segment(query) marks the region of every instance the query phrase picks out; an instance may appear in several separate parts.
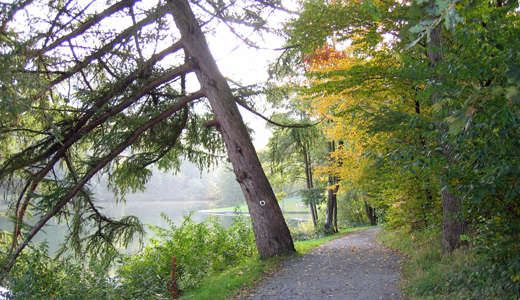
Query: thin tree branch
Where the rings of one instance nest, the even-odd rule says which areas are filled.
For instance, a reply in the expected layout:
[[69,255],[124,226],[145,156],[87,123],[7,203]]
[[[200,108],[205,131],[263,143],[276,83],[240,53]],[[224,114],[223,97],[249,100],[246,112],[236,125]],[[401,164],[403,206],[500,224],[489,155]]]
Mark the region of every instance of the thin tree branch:
[[0,34],[4,34],[8,23],[12,20],[15,14],[20,10],[31,4],[34,0],[27,0],[25,1],[17,1],[11,4],[6,4],[4,5],[9,5],[12,7],[11,8],[8,12],[6,17],[2,20],[2,24],[0,28]]
[[51,88],[65,80],[71,77],[75,74],[89,65],[92,61],[97,60],[108,52],[118,43],[122,41],[132,35],[134,31],[145,26],[154,22],[159,18],[166,14],[167,10],[166,6],[162,6],[142,20],[136,24],[139,26],[132,26],[128,28],[123,31],[111,41],[102,47],[97,51],[87,56],[84,60],[77,64],[65,74],[60,76],[54,80],[33,99],[37,100],[43,97]]
[[321,118],[323,119],[314,123],[306,124],[284,124],[276,122],[264,116],[258,112],[254,110],[241,101],[237,99],[236,98],[236,103],[250,112],[257,116],[258,116],[269,123],[276,126],[286,128],[305,128],[315,126],[319,124],[325,120],[325,117]]
[[94,16],[75,30],[70,33],[69,34],[59,38],[49,45],[40,50],[38,54],[42,54],[56,47],[65,41],[69,41],[73,38],[78,36],[82,34],[87,30],[96,24],[104,18],[110,15],[127,7],[133,6],[137,0],[125,0],[118,2],[110,7],[104,11]]

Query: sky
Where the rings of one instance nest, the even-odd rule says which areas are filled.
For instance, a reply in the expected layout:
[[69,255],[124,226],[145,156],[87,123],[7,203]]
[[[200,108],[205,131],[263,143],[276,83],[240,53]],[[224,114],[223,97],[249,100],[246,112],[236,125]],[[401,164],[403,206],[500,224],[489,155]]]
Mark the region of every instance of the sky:
[[[225,25],[221,25],[221,28],[217,28],[215,35],[207,37],[211,52],[216,60],[220,70],[224,76],[240,83],[244,85],[248,85],[265,82],[268,78],[268,67],[269,63],[275,61],[281,53],[279,50],[269,50],[283,47],[283,40],[273,35],[263,35],[263,39],[257,42],[258,46],[265,49],[261,50],[252,48],[245,45],[242,40],[238,39]],[[265,121],[249,112],[244,109],[240,108],[240,110],[245,122],[254,130],[253,141],[256,149],[260,150],[265,148],[272,133],[266,127]],[[269,22],[271,26],[279,26],[289,15],[281,13],[277,13],[270,16]],[[294,0],[284,0],[283,3],[286,7],[296,6]],[[2,0],[1,3],[12,3],[12,0]]]
[[[230,53],[225,51],[227,50],[226,43],[219,45],[215,43],[210,43],[210,48],[223,75],[234,80],[238,80],[245,85],[265,82],[268,78],[268,74],[267,69],[269,62],[273,61],[278,53],[277,51],[272,51],[249,49],[242,47]],[[239,108],[244,120],[255,132],[253,135],[253,142],[257,150],[261,150],[265,148],[272,133],[266,127],[265,121],[240,107]]]
[[[220,70],[223,75],[233,80],[238,81],[244,85],[248,85],[265,82],[268,78],[268,68],[269,64],[275,61],[281,53],[279,49],[283,47],[284,41],[280,38],[273,35],[264,35],[263,40],[256,43],[263,49],[254,49],[247,46],[233,34],[224,26],[221,30],[217,30],[216,37],[209,36],[207,37],[211,52],[216,60]],[[269,138],[272,134],[266,127],[266,122],[259,117],[239,107],[244,120],[255,132],[252,137],[256,150],[261,150],[266,147]],[[270,16],[270,23],[275,26],[279,27],[287,19],[288,15],[280,13]],[[289,5],[294,6],[293,0],[288,0],[283,2],[286,7]]]

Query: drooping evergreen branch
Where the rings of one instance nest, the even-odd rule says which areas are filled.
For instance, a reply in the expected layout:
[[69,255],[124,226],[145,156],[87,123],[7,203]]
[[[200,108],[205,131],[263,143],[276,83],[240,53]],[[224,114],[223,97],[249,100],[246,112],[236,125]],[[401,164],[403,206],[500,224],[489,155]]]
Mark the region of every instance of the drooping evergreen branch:
[[127,139],[127,140],[113,150],[106,156],[97,162],[77,183],[55,206],[36,223],[28,233],[23,241],[11,254],[7,262],[3,267],[3,273],[0,277],[0,283],[5,276],[12,268],[17,258],[21,252],[38,232],[44,227],[46,223],[60,211],[84,186],[93,176],[127,148],[133,144],[140,135],[160,122],[164,120],[176,112],[184,108],[190,102],[205,96],[202,91],[198,91],[181,99],[175,104],[154,118],[146,122],[140,127],[135,130]]
[[[165,49],[159,53],[154,55],[137,70],[127,77],[115,84],[110,91],[98,99],[94,104],[77,122],[73,129],[63,135],[63,140],[67,141],[75,136],[75,139],[71,142],[74,143],[81,138],[83,134],[93,129],[87,130],[83,128],[93,115],[99,113],[100,109],[114,97],[124,91],[136,80],[143,77],[150,72],[157,61],[159,61],[167,55],[177,51],[183,47],[180,41]],[[45,160],[64,145],[60,142],[53,142],[53,138],[49,138],[25,150],[9,159],[5,162],[0,170],[0,177],[13,171],[33,164],[39,161]],[[16,160],[21,157],[26,153],[32,153],[36,151],[38,147],[50,145],[48,149],[39,155],[34,155],[28,160],[21,164],[15,164]],[[173,79],[175,75],[184,73],[190,70],[189,66],[183,65],[184,66],[173,70],[163,76],[164,81]],[[126,108],[136,99],[135,96],[127,99],[127,101],[120,104],[120,110]],[[151,84],[144,88],[144,90],[150,91],[157,87],[161,82],[157,79]],[[108,115],[100,121],[103,122],[111,115]],[[113,110],[112,115],[118,112]],[[145,91],[141,96],[147,93]]]
[[[86,125],[67,139],[58,143],[55,143],[55,146],[62,146],[54,151],[54,155],[46,165],[33,178],[29,179],[30,184],[28,190],[34,192],[40,182],[54,167],[57,162],[65,155],[66,151],[84,136],[84,134],[88,133],[102,124],[110,117],[119,113],[130,106],[138,99],[147,94],[158,86],[175,78],[191,70],[191,63],[188,63],[163,74],[144,87],[142,88],[124,101],[96,119]],[[22,220],[27,210],[30,199],[30,195],[25,195],[25,199],[19,210],[17,210],[17,216],[20,221]],[[13,246],[20,235],[20,227],[18,226],[15,230],[13,242]],[[22,193],[20,200],[24,197]]]
[[[90,240],[95,239],[98,234],[112,250],[117,250],[114,244],[114,239],[119,239],[111,231],[108,236],[103,232],[106,228],[111,229],[116,228],[121,231],[121,235],[125,233],[124,228],[128,228],[131,232],[135,232],[132,227],[138,227],[136,231],[141,234],[140,240],[145,233],[140,224],[128,222],[125,220],[114,220],[102,214],[95,205],[89,193],[83,187],[79,192],[82,194],[91,210],[94,212],[94,216],[88,217],[98,223],[97,224],[98,230],[88,237]],[[73,228],[63,244],[57,255],[59,256],[67,251],[67,241],[72,239],[73,243],[71,247],[76,250],[76,257],[83,256],[81,249],[81,240],[79,236],[80,234],[81,225],[74,222]],[[75,184],[78,184],[79,179],[70,159],[66,153],[64,160]],[[83,213],[82,209],[74,209],[74,213],[80,218]]]

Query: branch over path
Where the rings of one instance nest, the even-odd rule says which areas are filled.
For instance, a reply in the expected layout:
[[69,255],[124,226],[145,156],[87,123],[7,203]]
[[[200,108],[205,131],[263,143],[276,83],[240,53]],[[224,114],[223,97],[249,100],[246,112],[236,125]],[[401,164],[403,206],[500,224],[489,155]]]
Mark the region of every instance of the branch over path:
[[400,277],[400,263],[405,259],[402,255],[375,242],[373,237],[381,228],[373,228],[354,232],[346,236],[322,245],[314,249],[307,254],[297,258],[293,257],[284,261],[280,270],[275,272],[260,286],[251,292],[247,298],[260,300],[273,299],[303,299],[307,300],[338,299],[402,299],[401,293],[397,287]]

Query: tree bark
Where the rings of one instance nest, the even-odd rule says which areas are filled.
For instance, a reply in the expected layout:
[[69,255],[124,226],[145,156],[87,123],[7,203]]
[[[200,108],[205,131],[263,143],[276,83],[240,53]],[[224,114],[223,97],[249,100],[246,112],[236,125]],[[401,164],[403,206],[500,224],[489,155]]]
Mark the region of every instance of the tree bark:
[[371,226],[375,226],[377,223],[377,219],[375,215],[375,213],[373,209],[368,203],[365,199],[364,203],[365,207],[365,211],[368,219],[369,219],[370,223]]
[[[450,253],[455,249],[463,245],[461,236],[465,234],[466,230],[464,222],[460,219],[463,207],[463,203],[462,198],[456,196],[447,190],[441,191],[441,198],[443,210],[442,231],[442,251],[444,255]],[[427,55],[430,62],[432,71],[437,63],[444,60],[442,40],[442,27],[437,25],[431,32]],[[445,115],[439,115],[437,120],[439,124],[437,130],[439,133],[438,143],[442,147],[445,158],[448,165],[453,164],[453,146],[448,142],[442,141],[442,136],[447,133],[448,128],[444,121]],[[432,101],[435,105],[440,99],[440,91],[437,89],[432,95]],[[432,78],[437,82],[441,82],[441,78]],[[430,6],[434,6],[435,2],[431,2]],[[450,113],[448,109],[448,114]]]
[[[305,169],[306,181],[307,189],[313,189],[312,167],[308,151],[305,143],[299,143],[300,146],[302,150],[302,153],[304,161]],[[315,203],[311,203],[310,205],[312,222],[315,229],[317,228],[317,223],[318,219],[317,208]]]
[[[334,210],[336,206],[337,202],[337,193],[338,189],[337,184],[338,179],[334,176],[329,171],[329,177],[328,179],[329,183],[326,214],[325,229],[327,233],[332,234],[337,232],[334,226]],[[335,151],[335,141],[328,141],[329,159],[329,163],[332,168],[333,161],[332,158],[331,153]]]
[[465,234],[466,230],[466,226],[464,221],[460,219],[462,214],[463,206],[462,199],[453,195],[453,194],[446,191],[442,191],[441,195],[443,211],[442,230],[442,250],[443,254],[447,254],[463,245],[463,241],[461,239],[461,235]]
[[176,24],[181,33],[183,43],[192,60],[198,67],[194,70],[204,92],[209,101],[215,115],[215,120],[219,123],[215,126],[220,132],[225,143],[229,159],[233,166],[234,172],[246,199],[252,222],[259,256],[268,257],[295,252],[293,241],[273,191],[262,168],[251,140],[238,109],[233,95],[226,80],[219,71],[215,61],[211,54],[203,33],[187,1],[183,0],[169,0],[170,9]]

